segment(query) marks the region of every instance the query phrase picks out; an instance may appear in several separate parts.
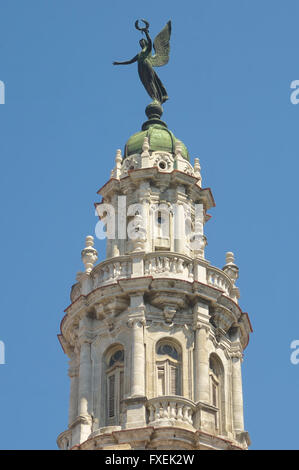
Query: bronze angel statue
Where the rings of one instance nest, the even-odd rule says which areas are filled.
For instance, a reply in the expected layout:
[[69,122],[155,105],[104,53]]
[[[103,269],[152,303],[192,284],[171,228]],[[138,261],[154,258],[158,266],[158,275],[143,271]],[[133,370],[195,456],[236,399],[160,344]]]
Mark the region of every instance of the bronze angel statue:
[[135,28],[145,34],[146,38],[139,41],[142,50],[134,57],[131,60],[122,62],[113,62],[113,65],[127,65],[138,61],[138,71],[141,82],[152,99],[157,101],[162,105],[168,98],[167,91],[155,71],[153,67],[158,67],[167,64],[169,60],[171,27],[171,20],[166,25],[156,37],[153,43],[155,55],[152,55],[152,41],[149,34],[149,24],[145,19],[140,20],[144,23],[145,27],[139,27],[138,19],[135,23]]

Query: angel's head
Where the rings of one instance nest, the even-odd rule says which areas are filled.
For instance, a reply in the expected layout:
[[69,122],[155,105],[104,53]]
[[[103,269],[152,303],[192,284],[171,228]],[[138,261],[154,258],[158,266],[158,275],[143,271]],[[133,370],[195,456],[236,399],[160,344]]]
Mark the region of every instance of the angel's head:
[[147,45],[148,44],[146,39],[142,38],[139,42],[139,43],[141,47],[141,49],[144,49]]

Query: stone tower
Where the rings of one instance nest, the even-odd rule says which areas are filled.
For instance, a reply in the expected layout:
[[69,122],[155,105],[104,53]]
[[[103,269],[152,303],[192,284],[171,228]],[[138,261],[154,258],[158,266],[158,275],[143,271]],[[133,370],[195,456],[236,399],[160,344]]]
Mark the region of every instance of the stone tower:
[[186,146],[176,138],[161,119],[161,108],[153,103],[146,110],[148,118],[141,130],[127,141],[123,156],[118,149],[110,180],[98,191],[103,200],[95,206],[107,229],[107,244],[106,259],[96,264],[98,256],[92,236],[88,236],[82,254],[85,271],[77,275],[77,283],[71,288],[71,302],[61,323],[60,343],[70,360],[70,396],[68,429],[58,436],[58,446],[62,449],[246,449],[250,442],[248,434],[244,429],[241,366],[243,351],[247,345],[251,328],[248,316],[238,305],[239,291],[235,284],[239,271],[232,252],[226,253],[226,263],[222,269],[213,266],[205,258],[204,224],[209,220],[208,210],[215,205],[211,190],[202,186],[199,159],[191,166]]

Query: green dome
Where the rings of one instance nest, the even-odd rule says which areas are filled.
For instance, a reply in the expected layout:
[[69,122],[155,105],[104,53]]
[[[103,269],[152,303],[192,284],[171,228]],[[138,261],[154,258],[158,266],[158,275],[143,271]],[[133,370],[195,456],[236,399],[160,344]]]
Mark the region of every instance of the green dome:
[[[139,132],[130,137],[125,146],[124,158],[131,155],[136,154],[142,153],[142,147],[144,142],[144,138],[148,137],[149,141],[150,151],[163,151],[175,154],[175,143],[179,141],[169,129],[165,125],[157,123],[151,125],[145,130]],[[180,141],[182,149],[182,155],[185,159],[189,161],[189,154],[187,149],[185,145]]]

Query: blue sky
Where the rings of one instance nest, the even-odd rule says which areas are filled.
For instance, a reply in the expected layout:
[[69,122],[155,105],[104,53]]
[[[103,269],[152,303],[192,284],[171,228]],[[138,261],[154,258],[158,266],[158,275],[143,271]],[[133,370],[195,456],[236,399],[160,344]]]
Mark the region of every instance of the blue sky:
[[[170,63],[159,71],[170,97],[164,108],[164,119],[172,131],[187,145],[192,159],[200,157],[204,186],[212,188],[216,203],[206,228],[208,240],[207,256],[211,263],[222,268],[226,251],[234,250],[240,270],[241,307],[249,313],[254,331],[244,357],[243,378],[246,428],[252,437],[252,449],[298,449],[299,391],[299,367],[290,363],[290,342],[299,338],[298,275],[298,237],[299,107],[290,103],[290,82],[299,79],[299,3],[295,1],[255,0],[203,0],[137,2],[85,0],[0,0],[0,79],[6,84],[6,104],[0,106],[1,277],[0,336],[6,347],[6,365],[0,365],[0,449],[56,449],[56,436],[67,427],[69,383],[66,358],[56,338],[64,310],[69,303],[69,292],[77,271],[82,269],[80,254],[86,234],[93,234],[96,221],[93,206],[97,191],[109,177],[117,148],[123,148],[128,137],[140,129],[149,99],[137,77],[136,65],[114,68],[111,61],[130,59],[138,50],[139,33],[134,29],[135,18],[148,18],[153,36],[171,18],[173,26]],[[104,259],[104,244],[96,241],[100,259]]]

